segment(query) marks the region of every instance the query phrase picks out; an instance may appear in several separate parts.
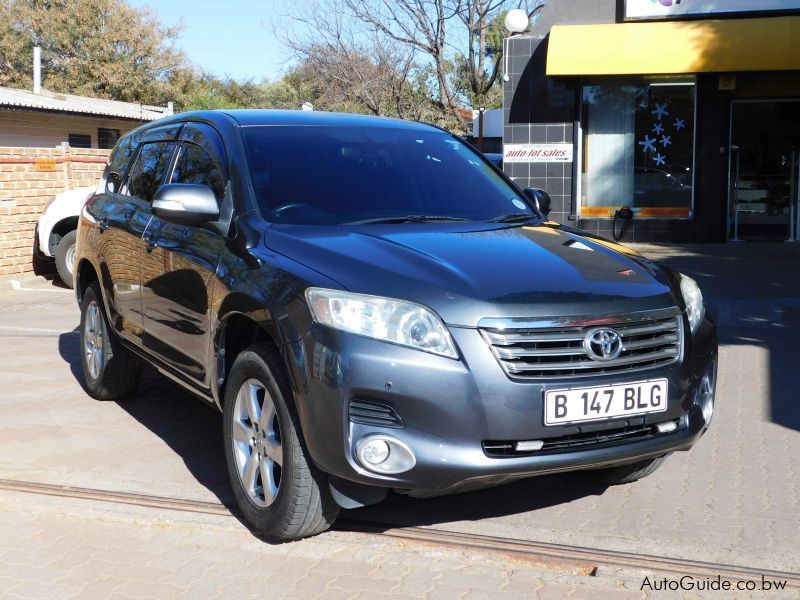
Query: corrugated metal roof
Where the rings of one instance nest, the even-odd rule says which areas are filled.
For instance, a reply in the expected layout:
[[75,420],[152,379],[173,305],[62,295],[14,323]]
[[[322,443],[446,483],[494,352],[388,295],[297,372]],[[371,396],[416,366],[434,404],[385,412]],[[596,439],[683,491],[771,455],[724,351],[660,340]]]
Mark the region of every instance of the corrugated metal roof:
[[133,103],[102,99],[66,94],[59,94],[44,90],[39,94],[24,90],[4,87],[0,87],[0,107],[27,108],[36,110],[55,111],[88,115],[94,115],[148,121],[153,121],[162,117],[172,114],[172,108],[143,105]]

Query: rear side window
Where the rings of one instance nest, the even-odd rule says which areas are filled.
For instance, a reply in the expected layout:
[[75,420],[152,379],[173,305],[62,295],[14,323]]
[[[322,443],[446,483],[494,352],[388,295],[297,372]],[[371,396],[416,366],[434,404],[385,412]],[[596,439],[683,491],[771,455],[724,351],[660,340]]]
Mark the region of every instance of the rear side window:
[[138,136],[130,135],[119,140],[111,154],[104,174],[104,178],[106,182],[106,192],[113,193],[124,193],[122,184],[124,179],[126,169],[134,152],[138,148],[139,140]]
[[131,170],[128,182],[128,190],[131,195],[145,201],[150,202],[153,196],[164,180],[176,144],[172,142],[157,142],[144,144]]
[[184,143],[181,148],[171,180],[172,183],[198,184],[210,187],[214,193],[218,201],[223,198],[226,184],[225,174],[221,167],[205,149],[193,143]]

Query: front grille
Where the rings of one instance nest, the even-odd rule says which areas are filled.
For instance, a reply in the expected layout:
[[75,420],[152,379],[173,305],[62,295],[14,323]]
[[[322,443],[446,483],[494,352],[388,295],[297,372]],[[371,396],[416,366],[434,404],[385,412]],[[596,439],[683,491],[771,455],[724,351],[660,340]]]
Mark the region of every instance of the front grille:
[[660,435],[668,435],[659,433],[655,425],[635,425],[600,431],[590,432],[582,432],[554,438],[544,439],[541,449],[533,451],[516,451],[517,440],[487,440],[482,442],[484,453],[491,458],[517,457],[521,456],[542,455],[568,451],[576,451],[589,450],[618,444],[631,441],[641,441]]
[[[524,329],[504,328],[481,328],[481,333],[490,346],[495,357],[510,376],[520,378],[570,378],[610,373],[629,372],[664,366],[680,359],[682,322],[679,315],[664,318],[635,320],[622,323],[609,323],[596,322],[586,326],[553,327]],[[620,333],[623,343],[623,350],[617,358],[603,362],[592,359],[584,349],[583,342],[588,332],[598,327],[606,327]]]
[[361,424],[403,429],[404,425],[402,420],[398,414],[392,407],[377,401],[360,398],[352,398],[349,405],[349,417],[350,421]]

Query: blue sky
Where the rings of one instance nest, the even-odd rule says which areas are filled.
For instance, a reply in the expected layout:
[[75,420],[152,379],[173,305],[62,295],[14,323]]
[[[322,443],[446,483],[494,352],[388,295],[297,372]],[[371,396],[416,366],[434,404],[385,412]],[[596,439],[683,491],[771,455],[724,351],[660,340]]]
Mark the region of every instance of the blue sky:
[[149,6],[165,25],[176,25],[182,21],[185,27],[178,43],[193,63],[218,76],[229,76],[239,80],[248,79],[259,81],[264,78],[277,79],[283,72],[290,57],[273,34],[273,26],[284,22],[277,14],[281,12],[280,2],[267,0],[168,0],[159,2],[151,0],[128,0],[134,6]]

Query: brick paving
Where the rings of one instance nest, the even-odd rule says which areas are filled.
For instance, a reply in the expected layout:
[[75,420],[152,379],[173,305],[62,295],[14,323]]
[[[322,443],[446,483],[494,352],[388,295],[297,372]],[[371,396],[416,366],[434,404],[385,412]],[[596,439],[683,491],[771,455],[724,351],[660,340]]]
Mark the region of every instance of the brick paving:
[[[387,503],[356,513],[387,522],[550,542],[792,571],[800,569],[800,480],[796,458],[800,455],[800,347],[794,338],[800,330],[800,245],[741,245],[720,246],[644,247],[646,255],[695,276],[706,294],[708,309],[719,321],[721,339],[718,405],[712,428],[691,452],[674,454],[655,475],[632,485],[604,489],[575,474],[530,479],[499,488],[444,498],[417,500],[391,495]],[[94,402],[80,388],[76,327],[79,314],[70,293],[49,286],[39,291],[0,292],[0,424],[0,477],[202,500],[230,501],[224,469],[218,416],[161,378],[148,373],[135,397],[119,404]],[[154,523],[150,512],[122,522],[95,519],[96,506],[66,518],[40,511],[20,494],[0,493],[0,591],[38,596],[36,585],[59,580],[42,574],[77,549],[82,538],[95,539],[96,561],[108,560],[116,543],[132,542],[127,551],[143,553],[122,576],[135,578],[138,567],[170,569],[168,576],[147,578],[145,583],[180,586],[199,573],[207,597],[225,578],[186,563],[174,564],[190,542],[205,550],[236,545],[229,559],[242,569],[258,556],[260,569],[270,569],[271,559],[298,546],[318,553],[329,544],[363,549],[365,543],[339,531],[285,547],[266,546],[243,531],[200,527],[183,523]],[[466,567],[458,577],[440,576],[429,590],[431,597],[457,597],[456,591],[498,596],[469,582],[496,582],[509,569],[495,568],[491,575],[474,568],[481,556],[454,556],[453,561]],[[46,527],[59,521],[74,524],[76,534],[48,547],[30,538],[3,537],[4,533],[34,522]],[[530,577],[540,597],[572,597],[587,590],[571,579],[545,580],[542,573],[523,569],[515,582]],[[359,579],[334,585],[314,562],[314,574],[304,583],[317,593],[366,581]],[[376,552],[396,568],[406,565],[405,552],[388,543]],[[14,590],[5,587],[3,577],[21,579],[22,569],[38,568],[42,583],[35,578]],[[407,577],[422,586],[433,577],[423,556]],[[29,564],[19,571],[6,565],[18,548],[26,548]],[[592,581],[607,591],[631,592],[612,577],[608,582]],[[503,580],[506,593],[529,594],[512,581]],[[250,584],[225,580],[231,595]],[[133,582],[119,587],[123,595],[139,595]],[[375,570],[357,567],[358,576],[372,581]],[[377,576],[374,591],[387,591]],[[79,592],[107,595],[99,588]],[[163,562],[148,557],[150,551],[161,555]]]
[[177,519],[123,507],[85,506],[84,501],[58,500],[8,492],[0,494],[0,597],[5,599],[30,598],[71,598],[86,600],[97,598],[178,599],[257,597],[323,599],[367,598],[486,599],[498,600],[564,598],[587,599],[596,598],[643,599],[639,580],[587,576],[564,571],[547,571],[525,562],[498,555],[405,544],[357,533],[333,532],[308,540],[280,545],[264,544],[233,518],[191,516]]

